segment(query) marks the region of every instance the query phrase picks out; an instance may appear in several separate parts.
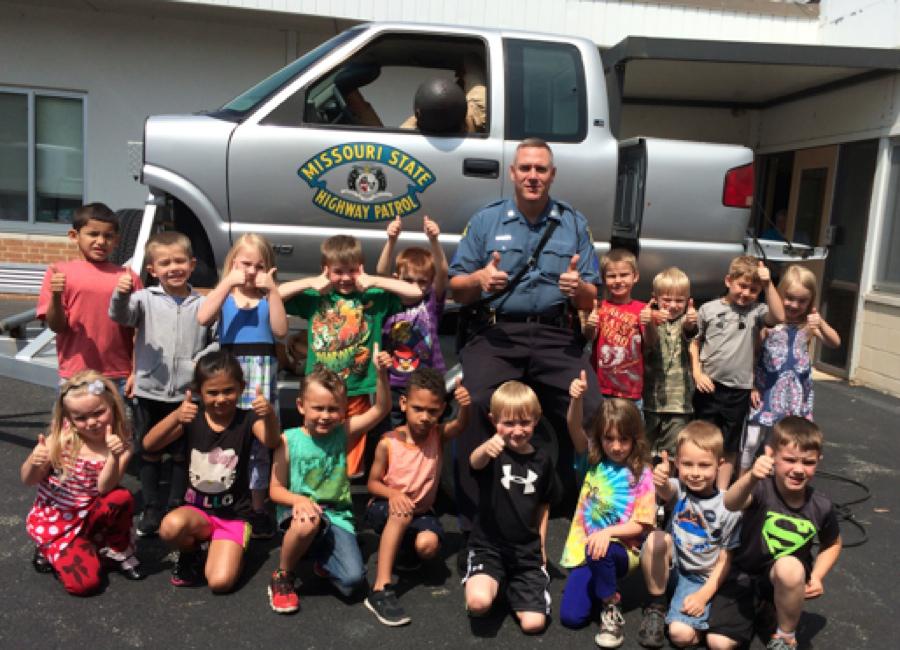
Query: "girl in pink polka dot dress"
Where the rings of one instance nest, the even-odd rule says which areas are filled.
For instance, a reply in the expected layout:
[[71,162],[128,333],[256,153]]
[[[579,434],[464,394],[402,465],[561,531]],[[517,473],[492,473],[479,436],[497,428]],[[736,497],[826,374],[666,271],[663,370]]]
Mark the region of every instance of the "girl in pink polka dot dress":
[[132,522],[133,500],[129,490],[118,486],[131,456],[130,436],[123,405],[114,385],[95,371],[87,370],[76,374],[61,387],[55,406],[48,436],[40,435],[37,444],[21,468],[21,477],[24,484],[38,487],[36,500],[26,519],[26,530],[36,544],[33,566],[40,572],[54,571],[66,590],[74,595],[89,595],[101,586],[103,560],[111,562],[129,579],[144,578],[134,554]]

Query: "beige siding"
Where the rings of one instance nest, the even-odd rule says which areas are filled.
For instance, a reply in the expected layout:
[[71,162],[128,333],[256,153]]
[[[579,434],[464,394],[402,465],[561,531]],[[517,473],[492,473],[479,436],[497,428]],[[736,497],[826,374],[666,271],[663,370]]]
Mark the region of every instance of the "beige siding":
[[860,335],[861,339],[859,362],[853,377],[854,381],[900,396],[900,320],[900,306],[896,306],[866,301]]

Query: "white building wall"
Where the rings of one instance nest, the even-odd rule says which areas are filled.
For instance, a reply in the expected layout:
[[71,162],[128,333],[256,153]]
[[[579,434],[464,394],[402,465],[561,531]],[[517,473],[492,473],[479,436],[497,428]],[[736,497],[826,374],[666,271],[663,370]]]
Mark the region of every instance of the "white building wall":
[[820,22],[821,40],[823,44],[888,48],[900,47],[900,0],[824,0],[821,5]]
[[458,0],[451,2],[435,0],[174,0],[183,3],[284,12],[362,20],[425,22],[470,25],[559,33],[587,37],[604,46],[610,46],[629,36],[646,36],[725,40],[815,44],[819,42],[816,18],[778,16],[622,0]]
[[333,34],[321,31],[299,33],[268,27],[105,12],[89,12],[46,7],[0,4],[0,85],[85,92],[87,114],[85,184],[87,201],[104,201],[115,209],[142,206],[147,191],[129,176],[127,141],[141,140],[144,118],[151,114],[193,112],[204,109],[214,109],[296,57],[296,50],[307,51]]

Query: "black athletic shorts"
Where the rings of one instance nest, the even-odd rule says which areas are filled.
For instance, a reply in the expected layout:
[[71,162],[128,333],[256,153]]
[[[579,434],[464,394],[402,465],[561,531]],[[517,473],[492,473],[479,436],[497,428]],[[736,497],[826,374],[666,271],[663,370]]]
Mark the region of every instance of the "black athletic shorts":
[[511,609],[515,612],[537,612],[546,615],[550,614],[551,598],[549,592],[550,577],[542,563],[540,555],[530,560],[514,558],[512,554],[501,554],[498,550],[483,543],[471,544],[467,552],[467,568],[463,583],[475,575],[484,574],[496,580],[505,591]]
[[715,389],[714,393],[704,393],[699,390],[695,390],[693,402],[695,419],[709,421],[721,429],[724,439],[724,452],[736,453],[739,449],[742,438],[744,424],[747,418],[750,407],[750,389],[731,388],[714,381]]

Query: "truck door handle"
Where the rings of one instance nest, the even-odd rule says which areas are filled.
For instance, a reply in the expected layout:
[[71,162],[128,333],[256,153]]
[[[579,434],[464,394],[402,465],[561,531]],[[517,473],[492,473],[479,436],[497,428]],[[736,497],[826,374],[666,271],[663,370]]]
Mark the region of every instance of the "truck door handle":
[[499,161],[490,159],[472,158],[466,158],[463,162],[463,174],[469,176],[494,179],[499,177]]

